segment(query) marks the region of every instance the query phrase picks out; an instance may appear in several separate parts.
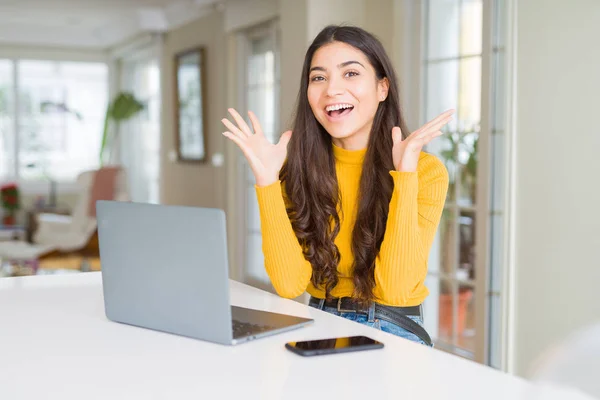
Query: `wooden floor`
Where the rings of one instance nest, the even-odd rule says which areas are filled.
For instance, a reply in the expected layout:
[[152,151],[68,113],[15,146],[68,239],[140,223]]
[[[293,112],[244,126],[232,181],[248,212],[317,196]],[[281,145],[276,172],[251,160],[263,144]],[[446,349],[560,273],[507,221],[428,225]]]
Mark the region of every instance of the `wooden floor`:
[[[78,270],[81,268],[83,257],[77,256],[67,255],[69,256],[58,256],[44,259],[40,260],[39,267],[45,269],[67,269]],[[90,270],[95,271],[100,271],[100,259],[96,257],[86,258],[89,263]]]

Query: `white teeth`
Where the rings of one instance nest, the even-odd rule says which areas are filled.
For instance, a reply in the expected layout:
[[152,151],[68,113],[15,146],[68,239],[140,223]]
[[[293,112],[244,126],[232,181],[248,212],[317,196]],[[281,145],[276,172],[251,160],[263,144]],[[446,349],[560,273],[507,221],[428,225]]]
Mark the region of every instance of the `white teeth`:
[[327,113],[328,112],[336,110],[344,109],[348,108],[352,108],[353,106],[349,104],[337,104],[335,105],[327,106],[326,109]]

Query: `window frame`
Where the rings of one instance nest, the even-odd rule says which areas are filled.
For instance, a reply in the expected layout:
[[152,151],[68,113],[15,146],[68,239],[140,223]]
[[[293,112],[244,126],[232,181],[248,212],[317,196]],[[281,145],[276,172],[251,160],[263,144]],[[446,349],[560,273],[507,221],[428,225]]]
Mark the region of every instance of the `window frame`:
[[[451,208],[458,212],[465,211],[475,212],[476,218],[475,234],[477,238],[475,245],[475,279],[463,283],[475,287],[475,328],[476,332],[474,353],[466,352],[454,343],[447,345],[443,343],[435,344],[439,348],[490,366],[492,355],[492,345],[501,347],[493,350],[503,359],[495,367],[506,370],[505,350],[507,346],[506,335],[501,332],[498,343],[490,344],[490,326],[506,331],[507,297],[509,293],[505,261],[501,266],[496,258],[507,259],[507,223],[500,227],[494,226],[492,220],[498,211],[491,202],[493,197],[507,193],[509,189],[507,182],[508,172],[504,171],[502,181],[497,181],[498,165],[505,171],[509,164],[508,144],[504,143],[505,153],[500,155],[492,142],[495,131],[494,121],[503,120],[506,115],[496,115],[497,102],[506,102],[506,97],[497,97],[496,92],[497,74],[506,68],[506,62],[502,65],[498,65],[497,54],[498,32],[507,33],[506,19],[508,0],[482,0],[481,95],[481,114],[479,134],[476,202],[473,207],[465,207],[454,204],[446,204],[446,208]],[[421,83],[418,94],[419,102],[419,120],[421,124],[425,123],[425,113],[427,102],[427,77],[428,58],[427,49],[428,33],[427,8],[430,0],[419,0],[419,6],[414,8],[414,15],[421,24],[420,29],[416,30],[421,44],[417,52],[413,53],[420,62],[417,72]],[[491,297],[498,295],[501,299],[501,310],[492,311]],[[471,58],[473,54],[460,54],[456,57],[445,57],[437,61],[459,60]],[[501,293],[495,288],[491,290],[493,275],[501,277]],[[492,228],[501,235],[504,242],[498,247],[498,238],[493,237]],[[456,331],[457,307],[454,306],[453,314],[454,334]],[[509,203],[505,202],[504,211],[506,219],[509,215]],[[442,279],[444,274],[427,274],[438,279]],[[457,301],[457,289],[455,284],[454,301]],[[456,277],[450,276],[455,283],[460,282]],[[491,267],[503,269],[501,271],[492,271]],[[492,326],[491,318],[498,319]],[[499,82],[505,86],[508,81]],[[491,164],[495,162],[496,172]],[[456,0],[460,5],[464,0]],[[498,160],[498,155],[504,159]]]
[[[18,68],[16,67],[19,61],[24,60],[68,62],[85,62],[106,64],[108,72],[107,92],[109,99],[114,91],[112,83],[114,72],[107,52],[99,50],[74,50],[66,48],[48,48],[32,46],[16,46],[9,45],[0,47],[0,59],[10,61],[13,65],[13,98],[18,100]],[[48,193],[49,189],[49,182],[42,180],[21,180],[18,176],[18,157],[15,157],[13,169],[16,176],[10,177],[17,180],[23,194],[28,195],[43,195]],[[56,190],[62,194],[73,194],[78,193],[79,189],[75,179],[71,180],[60,180],[56,182]],[[18,153],[18,130],[19,118],[18,101],[15,101],[13,128],[16,142],[15,148]]]

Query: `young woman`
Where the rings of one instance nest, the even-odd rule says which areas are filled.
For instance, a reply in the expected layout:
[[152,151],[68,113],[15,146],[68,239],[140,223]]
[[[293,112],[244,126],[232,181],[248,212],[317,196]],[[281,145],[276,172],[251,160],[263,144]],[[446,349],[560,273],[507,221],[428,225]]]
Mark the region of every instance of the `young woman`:
[[442,134],[441,128],[451,120],[453,110],[447,111],[412,133],[408,132],[399,102],[398,85],[392,65],[382,45],[374,36],[359,28],[347,26],[328,26],[319,33],[307,51],[303,67],[293,130],[283,133],[277,144],[272,144],[265,138],[255,114],[248,112],[253,131],[234,109],[228,109],[236,124],[226,119],[221,120],[229,130],[223,134],[237,144],[247,159],[256,178],[256,189],[260,212],[265,267],[277,292],[283,297],[294,298],[307,291],[311,294],[310,306],[431,346],[431,340],[422,327],[422,303],[429,293],[423,282],[426,276],[428,254],[440,220],[448,186],[448,174],[442,162],[432,155],[422,152],[423,146]]

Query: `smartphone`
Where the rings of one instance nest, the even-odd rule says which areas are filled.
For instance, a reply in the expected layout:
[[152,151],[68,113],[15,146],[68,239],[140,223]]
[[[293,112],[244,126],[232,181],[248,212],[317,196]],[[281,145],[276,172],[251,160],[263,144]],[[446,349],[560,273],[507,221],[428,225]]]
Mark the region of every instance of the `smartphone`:
[[291,342],[286,343],[285,347],[291,351],[302,356],[310,356],[348,352],[366,350],[379,349],[384,347],[383,343],[365,336],[354,336],[352,337],[345,337],[307,341]]

